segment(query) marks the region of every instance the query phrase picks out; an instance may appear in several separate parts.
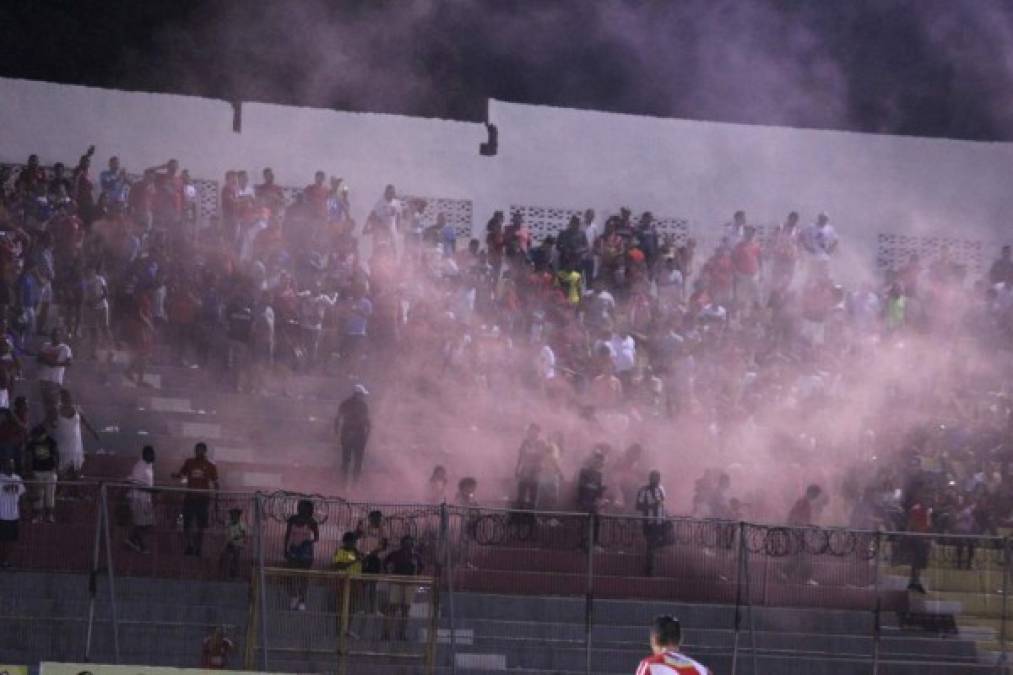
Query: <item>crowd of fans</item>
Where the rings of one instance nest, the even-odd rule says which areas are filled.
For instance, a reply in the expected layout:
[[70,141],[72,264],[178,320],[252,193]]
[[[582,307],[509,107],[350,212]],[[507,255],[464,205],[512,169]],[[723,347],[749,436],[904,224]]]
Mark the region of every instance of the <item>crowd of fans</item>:
[[[5,468],[48,482],[50,472],[81,469],[80,415],[62,381],[73,354],[97,360],[115,348],[130,351],[125,375],[141,386],[156,344],[163,344],[180,365],[218,370],[235,390],[257,393],[288,372],[357,372],[370,363],[391,364],[392,377],[415,365],[460,389],[523,395],[545,403],[546,416],[528,428],[516,460],[514,507],[636,512],[660,522],[667,512],[661,467],[672,467],[686,447],[716,459],[694,484],[691,513],[709,518],[764,518],[803,524],[820,522],[824,508],[856,527],[994,534],[1013,508],[1007,477],[1010,424],[1006,356],[1013,313],[1013,260],[1008,246],[982,278],[944,249],[931,261],[912,256],[902,267],[847,289],[838,250],[846,247],[825,212],[805,224],[797,212],[761,234],[741,210],[715,231],[713,251],[661,235],[651,214],[623,209],[602,219],[592,209],[537,242],[520,214],[494,213],[480,237],[461,242],[442,214],[427,227],[424,201],[400,198],[394,185],[387,186],[361,225],[354,220],[349,185],[321,171],[290,200],[268,167],[254,185],[245,171],[228,171],[220,195],[220,218],[198,219],[196,187],[175,159],[132,178],[115,156],[93,181],[90,147],[73,168],[41,166],[37,157],[0,178],[0,343],[0,440]],[[788,467],[796,482],[775,504],[733,483],[736,448]],[[360,385],[335,422],[347,474],[357,479],[370,434],[365,387]],[[474,506],[481,497],[475,476],[453,476],[441,465],[429,481],[430,498]],[[30,429],[25,401],[6,398],[27,354],[35,361],[44,422]],[[822,483],[803,508],[783,509],[811,482]],[[578,434],[552,426],[564,414],[581,421]],[[620,450],[613,445],[649,427],[657,432]],[[38,514],[50,517],[52,497],[43,490]],[[191,505],[188,518],[200,523],[200,508]],[[199,534],[187,546],[200,553]]]

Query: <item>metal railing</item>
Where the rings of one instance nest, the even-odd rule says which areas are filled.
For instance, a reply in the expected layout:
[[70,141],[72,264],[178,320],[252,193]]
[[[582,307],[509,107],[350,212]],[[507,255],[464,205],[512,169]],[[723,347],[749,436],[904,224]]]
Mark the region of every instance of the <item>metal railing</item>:
[[[727,625],[696,631],[688,624],[686,649],[706,659],[723,659],[731,673],[743,668],[747,659],[753,673],[771,659],[820,660],[851,659],[877,674],[884,665],[946,658],[967,672],[1006,671],[1010,540],[1004,537],[879,532],[683,518],[649,519],[627,515],[524,511],[444,505],[381,505],[286,493],[210,493],[171,487],[143,488],[129,484],[57,483],[53,521],[33,522],[33,495],[46,500],[47,485],[27,483],[19,539],[8,548],[8,560],[15,570],[88,573],[88,603],[62,617],[85,630],[84,659],[100,653],[118,662],[124,658],[123,631],[138,621],[120,611],[145,602],[143,578],[211,582],[237,580],[248,583],[254,604],[269,609],[267,577],[295,567],[284,549],[288,523],[303,499],[311,501],[319,538],[299,569],[333,570],[332,558],[346,532],[357,532],[363,553],[394,551],[403,537],[412,536],[424,573],[439,594],[440,657],[427,663],[454,671],[459,628],[470,623],[455,616],[455,594],[474,593],[568,596],[583,599],[585,670],[617,640],[630,650],[639,647],[625,638],[600,637],[617,626],[609,615],[616,599],[715,604],[729,609]],[[262,670],[270,667],[273,613],[250,611],[245,632],[227,608],[207,606],[207,625],[236,625],[237,638]],[[862,621],[834,643],[834,629],[807,625],[800,615],[779,624],[776,613],[811,610],[848,610]],[[0,607],[0,619],[44,620],[51,617],[14,592]],[[970,645],[964,656],[936,650],[945,638]],[[185,634],[187,617],[179,617],[179,632]]]

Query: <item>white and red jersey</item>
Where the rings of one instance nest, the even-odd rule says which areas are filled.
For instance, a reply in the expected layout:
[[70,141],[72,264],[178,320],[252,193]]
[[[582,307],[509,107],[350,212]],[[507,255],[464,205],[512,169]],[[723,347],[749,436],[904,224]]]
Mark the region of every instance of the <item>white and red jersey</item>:
[[701,664],[690,658],[675,651],[667,651],[660,654],[650,656],[642,660],[635,675],[711,675],[709,670]]

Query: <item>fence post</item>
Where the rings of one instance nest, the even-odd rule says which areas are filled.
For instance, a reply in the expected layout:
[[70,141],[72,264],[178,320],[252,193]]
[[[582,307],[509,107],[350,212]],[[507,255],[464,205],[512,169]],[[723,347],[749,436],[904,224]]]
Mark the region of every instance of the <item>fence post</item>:
[[456,675],[456,629],[454,595],[454,558],[450,539],[449,510],[445,500],[440,506],[440,538],[443,554],[443,563],[447,586],[449,618],[450,662],[451,673]]
[[736,595],[733,630],[734,628],[731,675],[736,675],[737,669],[738,652],[741,620],[742,594],[744,555],[744,539],[745,535],[744,528],[744,522],[740,521],[738,524],[739,540],[737,558]]
[[872,671],[873,675],[878,675],[881,634],[881,598],[880,587],[881,583],[880,576],[880,555],[881,549],[880,534],[877,530],[873,535],[874,557],[873,583],[874,591],[873,641],[873,664]]
[[110,602],[110,612],[112,627],[114,654],[114,663],[118,664],[120,660],[118,622],[116,605],[115,578],[111,539],[111,521],[109,515],[107,486],[103,483],[100,487],[101,520],[104,525],[104,529]]
[[97,579],[99,572],[102,538],[103,511],[100,502],[96,509],[95,535],[94,540],[92,569],[89,578],[89,603],[84,661],[90,662],[97,591]]
[[589,513],[587,520],[588,525],[586,538],[587,558],[587,571],[585,617],[585,640],[586,674],[590,675],[592,666],[591,643],[591,638],[593,619],[593,558],[595,546],[594,530],[596,513]]
[[350,624],[350,605],[352,589],[352,577],[350,572],[346,572],[342,585],[341,608],[338,622],[339,638],[338,648],[339,654],[339,674],[346,675],[348,666],[347,659],[348,653],[347,636]]
[[263,496],[259,491],[255,496],[255,526],[257,533],[257,546],[256,573],[258,577],[259,597],[256,601],[260,604],[259,621],[261,652],[260,667],[263,672],[268,670],[267,616],[264,540],[263,511]]
[[1000,634],[1000,644],[1001,650],[999,658],[999,666],[998,670],[1001,674],[1006,672],[1007,658],[1007,598],[1009,586],[1010,542],[1009,537],[1004,537],[1003,542],[1003,571],[1002,604]]
[[[751,577],[749,568],[750,552],[748,548],[743,545],[743,569],[746,603],[749,619],[749,627],[750,637],[752,674],[754,675],[759,672],[757,665],[757,651],[751,585]],[[769,552],[766,548],[766,539],[769,535],[769,528],[765,528],[765,544],[764,553],[766,557],[764,564],[765,581],[764,586],[764,596],[761,604],[766,605],[767,600],[766,593],[766,580],[769,573]],[[743,522],[744,531],[751,524]]]

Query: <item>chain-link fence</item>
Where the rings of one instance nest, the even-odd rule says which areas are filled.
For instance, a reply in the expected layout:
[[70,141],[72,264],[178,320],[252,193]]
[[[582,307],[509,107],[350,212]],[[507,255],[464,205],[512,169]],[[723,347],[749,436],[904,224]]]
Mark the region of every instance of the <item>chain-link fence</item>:
[[[1005,672],[1007,633],[1010,540],[996,536],[867,532],[830,528],[776,526],[727,521],[449,506],[365,504],[314,495],[229,493],[131,485],[25,482],[14,540],[2,542],[5,590],[0,601],[0,626],[13,654],[129,662],[192,663],[197,646],[182,655],[180,645],[198,645],[214,628],[221,628],[252,667],[274,670],[315,666],[326,671],[413,668],[414,672],[452,671],[471,660],[485,623],[496,621],[497,606],[476,607],[476,602],[508,603],[518,616],[494,627],[498,634],[521,645],[530,632],[553,658],[516,652],[544,669],[560,668],[551,658],[567,659],[567,670],[606,671],[643,650],[643,626],[661,603],[676,604],[687,616],[685,648],[721,672],[814,672],[816,663],[851,663],[857,672],[888,673],[922,664],[949,667],[961,672]],[[521,603],[548,596],[560,607],[552,623]]]

